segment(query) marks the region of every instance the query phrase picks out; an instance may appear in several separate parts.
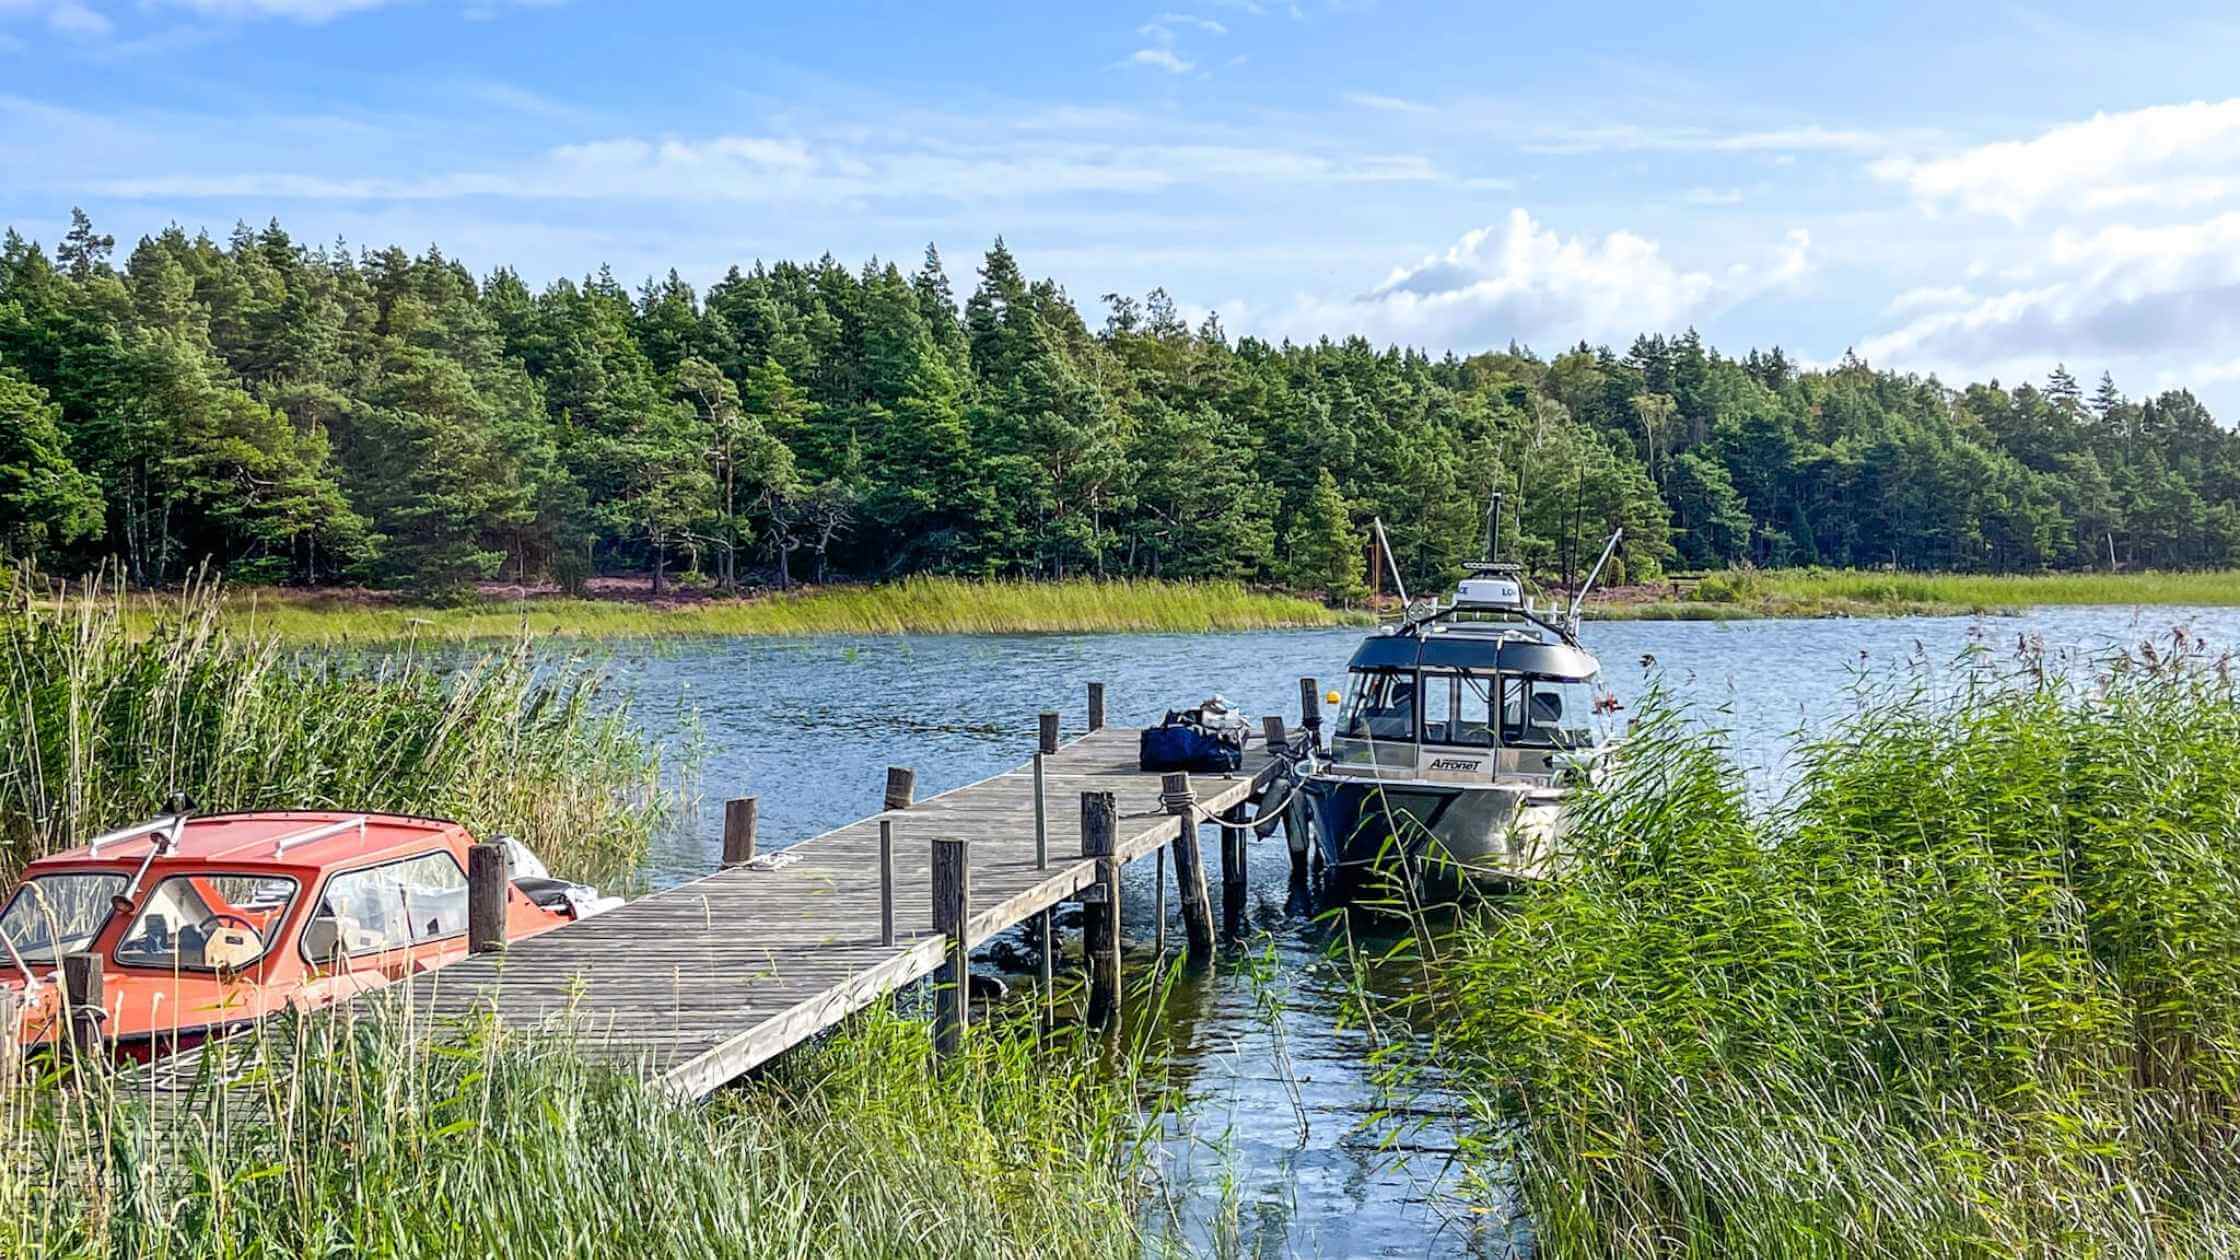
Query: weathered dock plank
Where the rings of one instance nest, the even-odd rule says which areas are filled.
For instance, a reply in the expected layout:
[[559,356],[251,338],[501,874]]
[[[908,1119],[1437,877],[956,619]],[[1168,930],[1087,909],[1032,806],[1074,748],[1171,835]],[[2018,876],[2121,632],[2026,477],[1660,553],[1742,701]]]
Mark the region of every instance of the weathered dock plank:
[[[1179,834],[1157,776],[1136,769],[1136,730],[1096,729],[1045,756],[1047,867],[1036,864],[1035,775],[1031,764],[864,819],[766,856],[764,866],[734,865],[606,913],[414,980],[411,1008],[438,1018],[487,1010],[508,1027],[577,1029],[586,1055],[641,1068],[678,1093],[699,1097],[942,965],[947,942],[933,924],[933,839],[946,837],[970,840],[970,879],[963,934],[968,949],[1035,916],[1096,883],[1097,863],[1081,856],[1081,792],[1113,792],[1119,815],[1114,855],[1122,863],[1156,852]],[[1256,797],[1274,769],[1264,750],[1255,746],[1243,773],[1191,777],[1201,817],[1213,818]],[[892,833],[893,945],[882,944],[881,822]]]

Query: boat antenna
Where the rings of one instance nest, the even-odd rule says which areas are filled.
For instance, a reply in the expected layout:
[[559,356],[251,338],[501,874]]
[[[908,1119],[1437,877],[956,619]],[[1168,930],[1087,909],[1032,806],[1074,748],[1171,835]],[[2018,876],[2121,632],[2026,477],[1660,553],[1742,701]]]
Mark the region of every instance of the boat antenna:
[[1484,560],[1489,563],[1498,560],[1501,509],[1504,497],[1500,490],[1496,489],[1491,493],[1487,517],[1486,545]]
[[1410,601],[1404,581],[1391,549],[1380,517],[1372,517],[1372,524],[1374,539],[1382,554],[1386,569],[1390,572],[1401,602],[1402,616],[1404,621]]
[[1570,602],[1567,619],[1572,634],[1576,635],[1585,598],[1609,561],[1623,537],[1623,528],[1613,531],[1598,560]]

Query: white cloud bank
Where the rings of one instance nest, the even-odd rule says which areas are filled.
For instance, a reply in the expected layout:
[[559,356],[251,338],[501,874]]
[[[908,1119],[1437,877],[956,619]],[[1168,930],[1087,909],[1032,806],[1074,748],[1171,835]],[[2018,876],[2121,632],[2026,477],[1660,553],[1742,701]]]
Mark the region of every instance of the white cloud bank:
[[1876,177],[1904,185],[1926,209],[1951,206],[2020,223],[2036,214],[2102,210],[2147,205],[2188,206],[2227,198],[2240,169],[2240,99],[2150,107],[2057,126],[2029,139],[1998,141],[1936,159],[1894,157],[1873,163],[1869,168]]
[[1357,329],[1375,340],[1463,347],[1498,346],[1512,339],[1545,347],[1588,341],[1623,341],[1642,331],[1673,328],[1698,321],[1801,278],[1811,267],[1809,233],[1797,228],[1756,262],[1738,262],[1716,269],[1689,269],[1668,259],[1657,242],[1623,229],[1601,237],[1563,236],[1519,207],[1505,221],[1468,232],[1444,252],[1395,271],[1375,289],[1349,300],[1301,298],[1284,322],[1298,336]]

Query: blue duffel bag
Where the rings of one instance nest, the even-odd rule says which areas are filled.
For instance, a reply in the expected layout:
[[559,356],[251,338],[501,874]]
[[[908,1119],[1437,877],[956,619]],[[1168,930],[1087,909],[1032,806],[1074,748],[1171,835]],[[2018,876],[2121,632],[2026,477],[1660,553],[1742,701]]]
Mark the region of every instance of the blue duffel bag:
[[1141,770],[1163,772],[1183,771],[1217,773],[1240,770],[1243,765],[1246,727],[1240,722],[1215,726],[1204,723],[1202,709],[1185,712],[1170,711],[1162,724],[1140,732],[1139,763]]

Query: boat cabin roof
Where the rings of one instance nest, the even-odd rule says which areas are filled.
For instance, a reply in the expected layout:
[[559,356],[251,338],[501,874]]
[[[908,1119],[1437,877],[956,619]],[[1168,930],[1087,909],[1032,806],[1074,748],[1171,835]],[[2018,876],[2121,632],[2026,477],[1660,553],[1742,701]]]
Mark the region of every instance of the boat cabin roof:
[[[429,847],[429,842],[459,831],[459,824],[445,820],[349,811],[263,811],[191,816],[181,830],[177,848],[157,859],[165,865],[202,862],[236,867],[321,868],[401,850],[416,851]],[[137,865],[168,832],[166,828],[62,851],[39,860],[25,870],[26,877],[47,868],[118,862]],[[338,826],[363,820],[362,826]]]
[[1600,671],[1595,657],[1571,645],[1544,641],[1509,632],[1493,634],[1446,626],[1433,626],[1416,633],[1374,635],[1364,641],[1348,665],[1350,670],[1402,670],[1422,667],[1520,673],[1569,680],[1589,679]]

